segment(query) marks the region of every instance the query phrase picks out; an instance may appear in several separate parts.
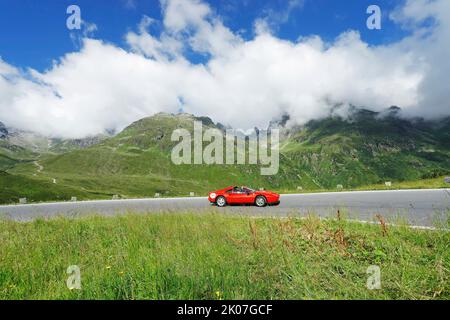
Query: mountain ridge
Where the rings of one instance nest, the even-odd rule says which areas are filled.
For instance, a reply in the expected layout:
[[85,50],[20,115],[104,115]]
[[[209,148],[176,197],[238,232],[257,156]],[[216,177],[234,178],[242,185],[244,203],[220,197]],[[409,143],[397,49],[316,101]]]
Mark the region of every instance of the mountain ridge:
[[[25,160],[6,165],[10,180],[13,174],[44,181],[57,181],[58,187],[64,186],[67,190],[80,190],[83,197],[109,197],[114,194],[129,197],[153,196],[156,192],[162,195],[180,195],[189,192],[203,193],[226,185],[239,184],[278,190],[294,190],[300,187],[304,190],[332,189],[339,185],[350,188],[387,181],[406,181],[432,178],[450,174],[450,117],[432,121],[420,119],[408,120],[398,116],[399,109],[392,107],[383,113],[379,113],[357,108],[346,118],[334,115],[321,119],[313,120],[302,125],[289,125],[289,116],[285,115],[278,121],[273,121],[266,130],[280,129],[280,166],[278,174],[271,176],[260,176],[260,165],[174,165],[170,158],[171,151],[176,142],[170,140],[174,129],[183,128],[192,133],[194,121],[201,121],[205,128],[215,128],[223,130],[225,126],[214,123],[212,119],[183,113],[179,114],[161,113],[135,121],[114,136],[105,137],[82,147],[69,148],[59,153],[30,154]],[[4,201],[13,201],[10,196]]]

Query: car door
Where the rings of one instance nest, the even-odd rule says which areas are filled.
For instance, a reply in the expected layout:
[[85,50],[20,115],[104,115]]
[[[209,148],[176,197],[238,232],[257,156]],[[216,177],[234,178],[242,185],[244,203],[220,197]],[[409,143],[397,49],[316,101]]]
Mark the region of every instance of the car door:
[[239,204],[246,203],[246,194],[241,188],[237,187],[236,187],[231,190],[230,190],[228,194],[227,201],[230,204]]
[[225,195],[226,199],[228,204],[234,204],[239,203],[239,200],[240,194],[239,190],[234,189],[230,189],[232,190],[227,191]]
[[241,199],[241,203],[247,204],[251,204],[254,203],[255,195],[254,196],[254,191],[246,188],[244,188],[242,189],[243,193]]

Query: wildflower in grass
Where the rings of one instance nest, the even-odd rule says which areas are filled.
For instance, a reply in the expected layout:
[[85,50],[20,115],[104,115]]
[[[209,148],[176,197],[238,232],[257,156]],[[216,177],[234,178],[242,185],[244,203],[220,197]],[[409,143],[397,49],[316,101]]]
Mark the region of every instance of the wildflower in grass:
[[222,292],[218,291],[215,292],[217,300],[223,300],[223,296]]
[[106,266],[106,269],[109,270],[111,269],[111,266]]

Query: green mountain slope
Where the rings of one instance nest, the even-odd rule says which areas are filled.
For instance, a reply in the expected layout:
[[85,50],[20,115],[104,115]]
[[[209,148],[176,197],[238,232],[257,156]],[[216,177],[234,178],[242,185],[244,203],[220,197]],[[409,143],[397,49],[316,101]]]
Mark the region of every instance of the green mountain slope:
[[31,160],[38,156],[33,152],[25,148],[12,144],[4,139],[0,139],[0,170],[6,170],[11,168],[20,163],[33,161]]
[[[173,164],[170,157],[172,148],[176,143],[169,140],[174,129],[183,128],[193,132],[193,120],[200,120],[204,122],[205,128],[215,126],[209,118],[198,118],[184,114],[176,116],[165,114],[158,115],[135,122],[116,136],[91,147],[59,155],[44,157],[38,163],[44,168],[40,173],[33,172],[40,178],[49,180],[56,179],[58,184],[80,187],[90,192],[100,192],[106,194],[117,194],[125,197],[152,196],[156,193],[164,195],[186,195],[190,192],[204,193],[213,188],[237,183],[258,186],[268,186],[284,187],[288,178],[288,172],[284,173],[280,169],[280,174],[274,177],[260,176],[260,168],[256,165],[241,166],[237,165],[224,166],[220,165],[177,165]],[[22,165],[10,170],[10,173],[28,175],[37,169],[29,165]]]
[[12,175],[0,170],[0,203],[17,203],[21,197],[33,201],[56,201],[69,200],[74,196],[80,200],[94,198],[106,198],[106,195],[86,192],[76,187],[63,186],[47,181],[41,179],[37,179],[21,175]]
[[339,184],[349,187],[382,182],[388,180],[398,181],[431,178],[444,175],[450,173],[449,119],[432,122],[426,122],[422,120],[410,121],[400,119],[394,115],[389,115],[380,119],[379,114],[365,110],[358,110],[347,120],[336,117],[311,122],[301,129],[290,132],[282,151],[295,164],[299,171],[307,173],[324,188],[332,188]]
[[86,197],[107,198],[115,194],[125,197],[147,197],[159,192],[162,196],[197,194],[204,194],[208,191],[230,185],[239,184],[278,190],[296,190],[300,185],[304,190],[325,189],[336,189],[337,183],[349,188],[391,181],[417,180],[450,174],[450,118],[432,122],[420,120],[409,121],[400,119],[396,114],[397,109],[391,109],[382,117],[376,113],[365,110],[355,109],[347,120],[335,117],[312,121],[303,126],[281,128],[280,168],[278,174],[273,176],[261,176],[259,165],[174,165],[170,157],[172,148],[177,143],[169,140],[174,129],[185,128],[192,133],[194,120],[201,120],[206,127],[218,127],[207,117],[198,118],[187,114],[172,115],[163,113],[136,121],[116,136],[99,141],[90,147],[55,155],[42,155],[35,162],[15,163],[7,170],[10,175],[25,177],[41,183],[57,182],[51,186],[76,190]]

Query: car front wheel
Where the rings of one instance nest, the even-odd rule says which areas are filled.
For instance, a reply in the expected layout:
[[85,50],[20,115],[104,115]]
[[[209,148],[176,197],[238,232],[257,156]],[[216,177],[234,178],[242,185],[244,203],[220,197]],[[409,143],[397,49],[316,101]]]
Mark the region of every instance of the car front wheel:
[[224,207],[226,205],[226,201],[225,197],[221,196],[219,196],[218,198],[217,196],[216,203],[218,207]]
[[264,207],[267,203],[266,199],[264,198],[266,197],[261,196],[257,196],[255,200],[255,204],[259,207]]

